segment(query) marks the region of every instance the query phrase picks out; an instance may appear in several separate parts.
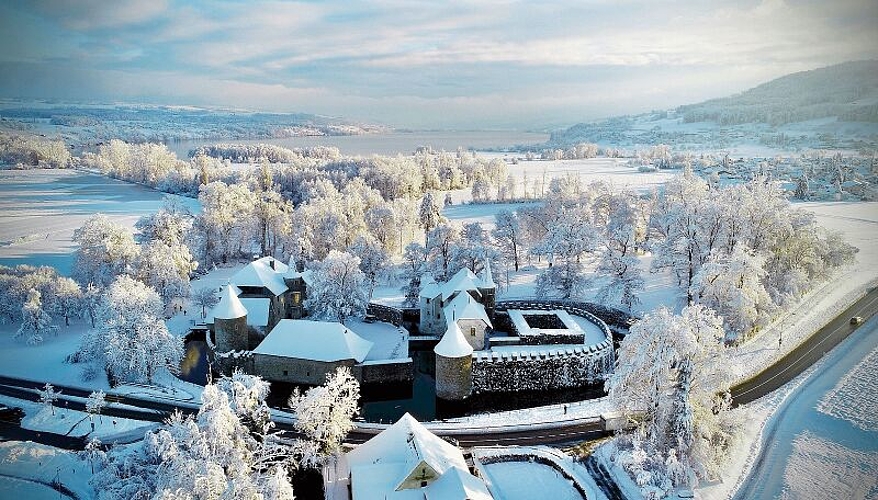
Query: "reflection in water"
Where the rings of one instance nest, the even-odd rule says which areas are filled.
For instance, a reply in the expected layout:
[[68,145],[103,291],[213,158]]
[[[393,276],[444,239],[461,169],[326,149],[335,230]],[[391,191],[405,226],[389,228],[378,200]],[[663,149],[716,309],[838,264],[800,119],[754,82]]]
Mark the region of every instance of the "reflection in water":
[[185,350],[183,359],[181,361],[179,378],[186,381],[201,385],[206,385],[209,368],[209,349],[205,341],[195,340],[190,340],[185,343]]

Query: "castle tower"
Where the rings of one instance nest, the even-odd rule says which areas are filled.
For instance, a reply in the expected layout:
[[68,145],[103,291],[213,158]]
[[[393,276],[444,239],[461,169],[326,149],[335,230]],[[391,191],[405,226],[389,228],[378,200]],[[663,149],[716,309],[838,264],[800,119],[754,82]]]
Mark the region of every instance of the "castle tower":
[[493,279],[490,264],[490,259],[486,258],[481,278],[481,283],[478,289],[482,297],[482,303],[484,306],[489,318],[493,319],[496,303],[496,284]]
[[230,285],[225,285],[219,302],[213,311],[214,317],[214,327],[216,343],[216,352],[242,351],[249,349],[248,340],[247,311],[235,293]]
[[446,400],[463,400],[472,394],[472,360],[473,348],[467,341],[454,319],[452,317],[448,322],[448,328],[440,342],[435,346],[434,350],[436,357],[435,364],[436,396]]

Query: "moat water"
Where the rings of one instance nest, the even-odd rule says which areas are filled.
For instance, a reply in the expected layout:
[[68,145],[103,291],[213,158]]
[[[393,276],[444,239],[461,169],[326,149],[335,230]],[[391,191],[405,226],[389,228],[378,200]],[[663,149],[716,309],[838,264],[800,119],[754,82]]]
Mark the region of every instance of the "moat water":
[[[443,419],[478,414],[578,401],[601,397],[605,394],[601,383],[582,388],[546,391],[527,391],[511,393],[497,393],[476,395],[457,403],[436,398],[434,372],[435,355],[430,351],[413,351],[411,355],[414,361],[415,376],[413,382],[397,383],[365,384],[361,387],[360,418],[370,422],[394,422],[407,412],[422,421]],[[206,384],[210,368],[207,343],[201,340],[188,340],[186,347],[179,378],[200,385]],[[271,382],[271,392],[267,401],[270,406],[283,409],[288,406],[287,402],[294,389],[307,390],[308,386]]]

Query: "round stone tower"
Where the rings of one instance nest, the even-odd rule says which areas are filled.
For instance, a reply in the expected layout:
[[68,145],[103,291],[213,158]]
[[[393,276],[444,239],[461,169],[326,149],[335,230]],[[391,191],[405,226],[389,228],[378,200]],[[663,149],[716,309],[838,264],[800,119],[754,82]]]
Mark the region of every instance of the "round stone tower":
[[463,400],[472,394],[472,359],[473,349],[466,339],[455,321],[451,319],[448,323],[448,327],[440,342],[435,346],[434,350],[436,357],[435,364],[436,396],[446,400]]
[[248,340],[247,311],[229,284],[223,289],[219,304],[213,309],[216,352],[243,351],[249,349]]

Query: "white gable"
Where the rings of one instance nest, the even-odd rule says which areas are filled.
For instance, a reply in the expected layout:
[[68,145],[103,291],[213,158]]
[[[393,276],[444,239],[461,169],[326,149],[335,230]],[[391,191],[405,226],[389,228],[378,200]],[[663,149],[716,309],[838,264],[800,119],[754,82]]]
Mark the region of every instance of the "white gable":
[[472,475],[466,470],[457,467],[453,467],[447,471],[438,479],[425,488],[425,495],[427,500],[492,500],[493,498],[483,481]]
[[468,268],[464,268],[459,271],[449,280],[440,286],[443,301],[460,292],[471,291],[477,291],[481,284],[481,280]]
[[279,356],[328,362],[350,359],[360,362],[364,360],[374,344],[364,339],[339,323],[334,322],[282,319],[272,330],[253,352],[259,354]]
[[446,321],[452,320],[457,321],[464,319],[478,319],[484,321],[485,324],[493,328],[492,324],[483,305],[475,300],[469,293],[460,293],[451,300],[443,309]]
[[[401,500],[429,498],[433,499],[446,498],[452,499],[465,497],[442,497],[442,492],[467,491],[479,491],[479,487],[471,482],[482,482],[474,477],[467,479],[460,474],[467,475],[467,466],[460,450],[454,446],[431,433],[407,412],[399,421],[346,455],[351,472],[353,496],[355,500],[370,498]],[[439,474],[439,478],[426,488],[398,489],[401,484],[423,462]],[[481,500],[492,497],[472,496],[473,500]],[[442,479],[451,470],[452,477]],[[432,487],[434,496],[429,496]],[[444,482],[434,487],[440,481]]]

